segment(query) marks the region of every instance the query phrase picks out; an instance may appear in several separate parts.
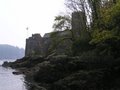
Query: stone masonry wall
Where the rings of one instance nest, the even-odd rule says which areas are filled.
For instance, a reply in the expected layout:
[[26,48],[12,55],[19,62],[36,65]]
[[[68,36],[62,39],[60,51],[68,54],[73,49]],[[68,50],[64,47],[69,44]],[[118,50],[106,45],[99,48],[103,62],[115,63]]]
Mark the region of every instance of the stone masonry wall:
[[85,13],[81,12],[75,12],[73,13],[72,14],[72,27],[73,33],[75,38],[79,38],[82,37],[84,30],[85,32],[86,26],[86,18]]
[[42,53],[42,46],[43,48],[42,43],[42,36],[41,38],[40,34],[33,34],[31,38],[30,36],[27,40],[26,38],[26,45],[25,56],[37,55]]

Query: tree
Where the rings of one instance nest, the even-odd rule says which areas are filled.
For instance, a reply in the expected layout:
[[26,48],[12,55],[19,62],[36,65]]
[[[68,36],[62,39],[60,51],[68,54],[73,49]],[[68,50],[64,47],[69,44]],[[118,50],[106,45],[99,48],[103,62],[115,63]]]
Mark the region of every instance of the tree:
[[98,27],[94,28],[92,35],[92,39],[90,43],[93,44],[95,44],[97,49],[98,47],[101,53],[102,51],[102,54],[111,55],[115,57],[118,57],[120,52],[120,46],[119,48],[120,42],[120,30],[119,32],[120,25],[120,21],[119,23],[120,19],[119,17],[120,15],[120,1],[116,1],[116,3],[113,3],[113,0],[111,0],[109,1],[104,4],[106,6],[102,6],[100,9],[101,18],[99,19],[101,19],[100,23],[102,23],[102,26],[100,27],[96,26]]
[[74,37],[73,32],[71,29],[72,29],[71,18],[71,16],[69,15],[63,15],[65,16],[58,15],[60,16],[56,16],[54,20],[55,22],[53,25],[54,31],[62,31],[67,30],[71,33],[71,37],[67,37],[66,39],[72,39],[70,40],[74,41]]
[[66,0],[66,3],[65,4],[70,11],[73,12],[81,12],[85,13],[86,18],[88,22],[86,23],[88,26],[91,21],[92,19],[91,16],[91,12],[92,14],[89,4],[88,6],[88,1],[86,0]]
[[73,12],[76,11],[81,11],[85,13],[87,20],[87,25],[90,25],[90,27],[99,27],[100,29],[101,25],[101,11],[100,11],[102,7],[106,6],[107,3],[111,4],[115,3],[114,4],[118,1],[114,0],[66,0],[66,4],[65,2],[66,6]]
[[70,31],[71,27],[71,17],[67,15],[62,16],[60,15],[58,16],[56,16],[54,20],[55,22],[53,26],[55,32],[56,31],[61,31],[69,29]]

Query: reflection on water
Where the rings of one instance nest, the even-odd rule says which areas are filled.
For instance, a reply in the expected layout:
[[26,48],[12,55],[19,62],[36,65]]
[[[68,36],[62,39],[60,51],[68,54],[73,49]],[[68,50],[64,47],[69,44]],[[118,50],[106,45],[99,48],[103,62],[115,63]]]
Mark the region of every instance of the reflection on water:
[[5,68],[1,66],[0,67],[0,90],[28,90],[25,88],[24,77],[23,75],[13,75],[12,72],[16,70],[14,70],[9,68]]

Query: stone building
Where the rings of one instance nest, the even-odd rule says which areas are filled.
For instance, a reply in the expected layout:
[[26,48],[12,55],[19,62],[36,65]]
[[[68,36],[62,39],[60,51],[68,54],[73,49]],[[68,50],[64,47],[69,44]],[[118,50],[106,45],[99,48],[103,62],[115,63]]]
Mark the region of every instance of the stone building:
[[[26,38],[26,47],[25,56],[40,55],[45,56],[55,53],[55,55],[63,55],[71,52],[72,42],[70,39],[63,39],[66,38],[72,37],[72,35],[71,31],[67,30],[66,31],[62,31],[47,33],[43,36],[45,37],[41,37],[41,35],[39,34],[33,34],[31,38],[30,36],[27,40]],[[85,14],[82,12],[74,12],[72,15],[72,31],[75,38],[83,38],[81,37],[85,38],[84,34],[86,34],[85,30],[86,28],[86,21]],[[55,34],[53,36],[53,33]]]
[[71,52],[70,48],[71,50],[70,46],[71,48],[72,43],[70,39],[67,39],[71,37],[71,32],[68,30],[64,30],[66,31],[59,31],[45,34],[43,38],[44,39],[43,42],[45,43],[43,43],[45,47],[44,46],[44,51],[46,55],[46,56],[51,54],[58,55],[64,55],[69,53],[70,50]]
[[86,32],[86,18],[85,13],[78,11],[80,12],[73,12],[72,15],[72,28],[73,34],[75,38],[82,38],[83,33],[85,32],[86,34],[85,30]]
[[65,37],[68,37],[70,35],[70,31],[58,31],[57,33],[56,31],[55,37],[52,37],[51,34],[53,33],[46,33],[43,38],[42,36],[41,38],[40,34],[33,34],[31,38],[30,36],[27,40],[26,38],[26,45],[25,56],[34,56],[36,55],[47,56],[53,53],[55,53],[55,55],[61,54],[62,55],[66,54],[69,50],[67,50],[71,47],[72,43],[71,45],[72,42],[71,41],[67,39],[63,41],[62,39]]
[[37,55],[42,54],[42,38],[40,34],[33,34],[31,38],[30,36],[27,40],[26,38],[26,43],[25,56]]

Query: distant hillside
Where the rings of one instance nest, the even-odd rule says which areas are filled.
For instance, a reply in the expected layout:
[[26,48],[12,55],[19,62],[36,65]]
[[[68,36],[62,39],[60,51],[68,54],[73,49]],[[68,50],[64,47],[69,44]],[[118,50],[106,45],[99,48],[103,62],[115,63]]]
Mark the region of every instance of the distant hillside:
[[19,48],[14,46],[4,44],[0,44],[0,59],[15,59],[22,58],[24,56],[24,52],[25,52],[23,48]]

